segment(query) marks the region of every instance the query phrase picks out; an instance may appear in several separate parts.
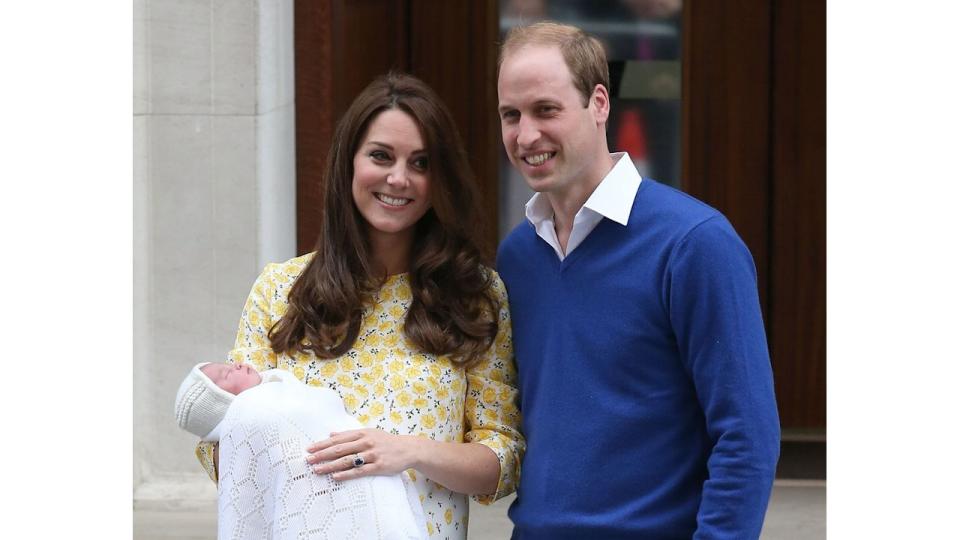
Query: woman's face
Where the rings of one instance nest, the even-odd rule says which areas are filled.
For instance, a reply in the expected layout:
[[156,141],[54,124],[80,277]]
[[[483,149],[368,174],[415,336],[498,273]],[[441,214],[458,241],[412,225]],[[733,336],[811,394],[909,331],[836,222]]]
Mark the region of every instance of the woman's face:
[[399,109],[388,109],[376,116],[370,124],[354,157],[353,168],[352,193],[355,204],[368,225],[368,231],[372,241],[383,240],[405,241],[412,238],[414,225],[422,218],[430,207],[430,165],[419,128],[411,116]]

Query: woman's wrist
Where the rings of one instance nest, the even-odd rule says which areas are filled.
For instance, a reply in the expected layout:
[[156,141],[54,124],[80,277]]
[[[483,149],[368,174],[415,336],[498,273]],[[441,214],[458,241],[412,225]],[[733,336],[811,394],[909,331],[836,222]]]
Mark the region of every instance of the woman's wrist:
[[499,481],[500,462],[495,452],[485,445],[474,443],[443,442],[420,436],[404,436],[409,450],[409,462],[419,473],[433,481],[459,493],[487,495],[495,491]]
[[407,468],[422,470],[427,463],[429,452],[429,445],[432,441],[428,438],[414,435],[404,435],[408,454],[407,462],[411,465]]

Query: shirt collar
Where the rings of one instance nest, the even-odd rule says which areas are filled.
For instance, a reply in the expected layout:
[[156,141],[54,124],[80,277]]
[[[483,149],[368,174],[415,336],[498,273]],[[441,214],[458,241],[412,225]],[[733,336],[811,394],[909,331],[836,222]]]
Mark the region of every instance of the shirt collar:
[[[627,225],[637,191],[642,180],[628,153],[624,152],[610,154],[611,158],[616,162],[585,203],[584,207],[622,225]],[[526,219],[536,227],[546,220],[552,221],[554,213],[547,197],[541,193],[535,193],[525,206]]]
[[552,220],[554,213],[551,205],[547,197],[538,191],[528,201],[525,206],[525,213],[527,220],[535,226],[547,220]]
[[615,161],[615,165],[597,187],[585,203],[584,207],[594,211],[622,225],[627,225],[637,191],[642,180],[629,155],[625,152],[610,154]]

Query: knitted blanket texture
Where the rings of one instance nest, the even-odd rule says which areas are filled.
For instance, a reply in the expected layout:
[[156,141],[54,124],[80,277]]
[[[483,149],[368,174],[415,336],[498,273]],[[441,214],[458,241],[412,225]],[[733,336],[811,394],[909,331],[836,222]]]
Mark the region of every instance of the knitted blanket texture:
[[293,381],[265,382],[238,395],[220,426],[220,449],[218,497],[218,539],[223,540],[268,539],[404,540],[424,538],[427,531],[417,491],[399,475],[366,477],[342,482],[335,481],[328,475],[317,475],[306,461],[308,445],[328,437],[330,432],[361,428],[360,423],[346,413],[338,395],[333,390],[306,386],[290,375]]

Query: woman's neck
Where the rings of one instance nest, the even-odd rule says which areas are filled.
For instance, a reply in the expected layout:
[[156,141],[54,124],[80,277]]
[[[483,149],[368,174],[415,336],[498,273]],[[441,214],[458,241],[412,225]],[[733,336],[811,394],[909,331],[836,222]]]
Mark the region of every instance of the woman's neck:
[[373,267],[376,272],[386,276],[404,273],[409,271],[410,257],[413,241],[413,231],[409,230],[396,234],[387,234],[379,231],[369,230],[369,238]]

